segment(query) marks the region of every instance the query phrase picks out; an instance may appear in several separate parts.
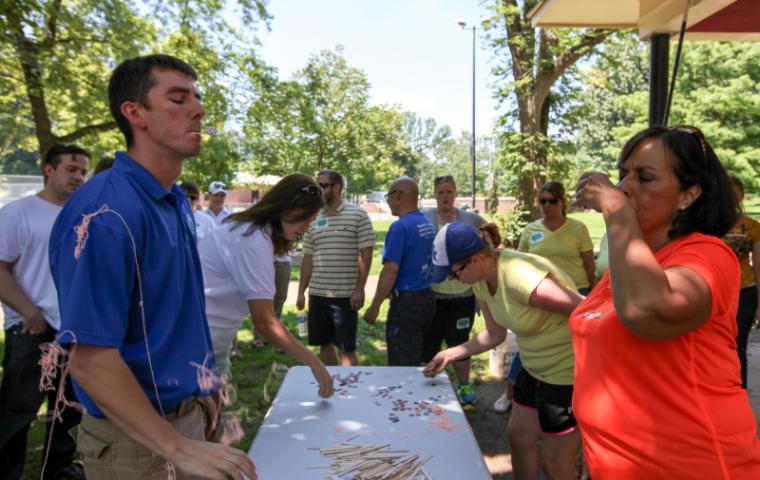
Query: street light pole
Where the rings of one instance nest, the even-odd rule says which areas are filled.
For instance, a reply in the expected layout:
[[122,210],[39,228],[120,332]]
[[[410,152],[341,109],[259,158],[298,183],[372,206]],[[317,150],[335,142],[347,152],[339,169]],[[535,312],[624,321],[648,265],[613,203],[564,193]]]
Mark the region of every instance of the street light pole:
[[[470,153],[471,163],[471,178],[472,206],[474,211],[476,208],[476,96],[476,35],[477,25],[471,27],[472,31],[472,124]],[[462,29],[466,29],[466,22],[459,20],[458,24]]]

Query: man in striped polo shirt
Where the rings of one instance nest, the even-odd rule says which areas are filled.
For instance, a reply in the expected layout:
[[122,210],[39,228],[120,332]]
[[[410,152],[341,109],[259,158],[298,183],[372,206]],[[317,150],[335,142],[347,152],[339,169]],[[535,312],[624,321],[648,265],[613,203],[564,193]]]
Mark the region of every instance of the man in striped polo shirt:
[[357,366],[356,341],[358,311],[365,302],[364,288],[370,269],[375,238],[371,222],[366,212],[358,206],[343,202],[341,197],[344,186],[343,178],[337,171],[326,169],[318,172],[317,181],[323,190],[325,205],[303,238],[303,256],[296,308],[303,309],[305,304],[305,289],[309,287],[308,342],[310,346],[320,346],[320,358],[325,365],[338,365],[336,346],[341,349],[341,366]]

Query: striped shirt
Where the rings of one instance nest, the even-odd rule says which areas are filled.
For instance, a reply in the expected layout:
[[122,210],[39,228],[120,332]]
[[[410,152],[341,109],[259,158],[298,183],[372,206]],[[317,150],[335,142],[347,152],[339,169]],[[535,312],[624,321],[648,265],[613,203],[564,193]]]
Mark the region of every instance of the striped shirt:
[[313,256],[312,271],[309,283],[309,295],[337,298],[350,297],[356,286],[359,268],[359,254],[361,249],[375,246],[375,235],[370,219],[364,210],[353,204],[342,203],[334,213],[327,214],[323,208],[303,238],[303,252]]

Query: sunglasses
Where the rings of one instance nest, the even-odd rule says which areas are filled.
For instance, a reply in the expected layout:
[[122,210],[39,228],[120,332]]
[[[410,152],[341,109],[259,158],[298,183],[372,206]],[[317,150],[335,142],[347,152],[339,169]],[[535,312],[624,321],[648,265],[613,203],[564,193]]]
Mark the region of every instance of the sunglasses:
[[459,277],[462,271],[468,266],[472,259],[472,257],[468,259],[459,267],[459,268],[450,272],[449,277],[452,278],[459,279]]
[[708,161],[706,146],[706,141],[703,133],[697,128],[692,126],[686,125],[680,125],[676,126],[670,127],[670,129],[693,136],[699,143],[703,153],[704,164],[707,165]]
[[397,193],[403,194],[404,192],[400,190],[396,189],[394,189],[387,193],[386,193],[384,197],[387,199],[388,198],[394,194]]
[[326,189],[332,186],[336,185],[336,183],[332,182],[328,183],[318,183],[318,184],[322,189]]
[[188,199],[192,202],[194,202],[199,199],[198,195],[187,195]]
[[453,182],[455,178],[451,175],[444,175],[442,176],[438,176],[434,178],[434,186],[438,186],[440,183],[449,182]]
[[539,198],[539,202],[542,206],[543,205],[547,204],[556,205],[559,203],[559,199],[555,198]]
[[320,186],[316,185],[308,185],[301,188],[301,191],[311,196],[317,196],[322,194],[322,189]]

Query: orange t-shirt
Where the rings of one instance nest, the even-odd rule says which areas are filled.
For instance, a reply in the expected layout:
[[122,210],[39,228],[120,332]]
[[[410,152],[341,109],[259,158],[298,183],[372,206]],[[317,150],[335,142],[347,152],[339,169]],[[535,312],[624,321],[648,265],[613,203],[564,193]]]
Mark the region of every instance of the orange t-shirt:
[[709,320],[696,330],[675,339],[662,341],[645,340],[631,333],[620,321],[614,310],[608,273],[571,315],[570,322],[576,359],[573,410],[582,432],[585,456],[593,479],[760,479],[760,442],[757,437],[756,420],[746,391],[741,388],[740,369],[735,340],[737,329],[735,318],[739,288],[739,267],[734,253],[718,238],[695,233],[673,241],[655,254],[662,268],[677,265],[692,269],[704,279],[711,291],[712,309]]

